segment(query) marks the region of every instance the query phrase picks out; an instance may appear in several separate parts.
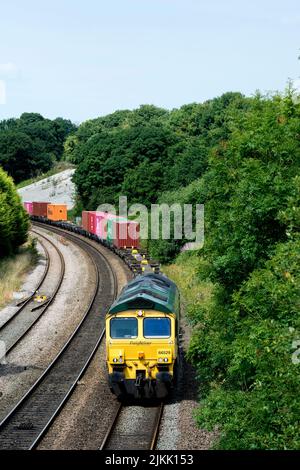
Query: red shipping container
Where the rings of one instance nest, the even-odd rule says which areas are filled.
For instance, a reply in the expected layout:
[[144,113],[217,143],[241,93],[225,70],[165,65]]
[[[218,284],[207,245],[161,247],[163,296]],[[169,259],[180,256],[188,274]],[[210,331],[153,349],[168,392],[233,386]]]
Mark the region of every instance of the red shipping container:
[[88,230],[92,233],[103,239],[107,239],[107,221],[110,220],[115,219],[119,219],[123,220],[124,219],[120,217],[110,213],[101,211],[89,211],[88,216]]
[[105,219],[107,213],[98,211],[83,211],[82,214],[82,226],[85,230],[89,232],[97,235],[102,238],[104,238],[103,235],[102,237],[103,233],[102,227],[106,224],[102,223],[101,225],[102,220]]
[[98,211],[82,211],[82,227],[87,231],[98,236],[99,238],[103,239],[107,239],[107,230],[108,232],[107,221],[110,220],[120,220],[124,221],[127,220],[114,214],[108,212]]
[[33,202],[32,211],[32,215],[37,216],[39,216],[47,218],[47,207],[49,203],[50,202]]
[[113,232],[113,245],[118,248],[132,247],[136,248],[140,248],[140,224],[134,221],[122,220],[112,220]]
[[89,211],[82,211],[82,226],[84,230],[89,231],[89,219],[88,217]]
[[32,215],[33,211],[33,203],[31,202],[23,202],[23,205],[28,214]]
[[88,215],[89,221],[89,231],[94,234],[103,239],[105,238],[106,215],[106,213],[105,212],[97,211],[90,211]]
[[93,234],[95,234],[95,218],[96,212],[94,211],[89,211],[88,214],[88,231]]

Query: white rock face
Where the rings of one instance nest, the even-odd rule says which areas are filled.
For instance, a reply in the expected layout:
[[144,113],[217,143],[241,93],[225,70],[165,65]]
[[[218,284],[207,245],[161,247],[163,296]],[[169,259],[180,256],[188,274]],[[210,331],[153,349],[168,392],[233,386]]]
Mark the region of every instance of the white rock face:
[[75,186],[71,179],[76,169],[68,169],[49,177],[17,190],[23,201],[47,202],[61,204],[66,204],[68,209],[72,209],[74,205],[75,190]]

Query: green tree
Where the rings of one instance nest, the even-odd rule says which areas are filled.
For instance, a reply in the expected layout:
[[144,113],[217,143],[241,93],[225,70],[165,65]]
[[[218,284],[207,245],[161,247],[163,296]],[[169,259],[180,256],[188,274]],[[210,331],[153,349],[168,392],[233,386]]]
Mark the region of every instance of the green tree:
[[286,96],[263,97],[257,94],[246,112],[238,112],[230,118],[231,135],[226,142],[222,141],[211,153],[207,169],[199,185],[199,196],[205,204],[206,214],[205,224],[206,236],[203,254],[209,266],[205,273],[199,272],[200,277],[209,275],[215,282],[214,297],[209,309],[198,308],[193,313],[193,321],[197,323],[188,354],[198,369],[201,380],[202,401],[197,417],[200,426],[212,429],[218,425],[222,433],[216,446],[223,449],[300,449],[298,392],[300,381],[299,365],[292,362],[292,346],[300,335],[299,293],[300,289],[300,260],[299,221],[300,193],[299,189],[300,143],[298,136],[300,128],[300,109]]
[[76,128],[70,121],[59,118],[53,121],[43,118],[40,114],[32,113],[23,113],[19,119],[12,119],[0,122],[0,163],[3,167],[14,179],[17,183],[21,181],[35,176],[39,173],[48,171],[53,165],[57,161],[61,159],[63,152],[63,147],[66,137],[74,132]]
[[6,256],[10,255],[16,251],[18,247],[26,241],[29,224],[28,216],[23,207],[12,180],[4,171],[0,166],[0,258]]

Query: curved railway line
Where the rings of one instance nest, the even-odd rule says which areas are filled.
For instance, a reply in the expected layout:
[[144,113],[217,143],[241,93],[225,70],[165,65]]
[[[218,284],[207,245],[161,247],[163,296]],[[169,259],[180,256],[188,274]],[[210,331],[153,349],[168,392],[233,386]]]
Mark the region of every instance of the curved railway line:
[[[0,449],[34,449],[38,444],[68,399],[93,358],[105,334],[105,312],[117,295],[118,289],[117,277],[106,256],[95,247],[95,242],[78,235],[53,226],[47,227],[40,223],[34,222],[35,227],[60,235],[81,247],[89,256],[94,266],[96,275],[96,283],[92,299],[81,321],[62,349],[36,382],[4,419],[0,424]],[[100,446],[100,450],[154,450],[156,446],[164,407],[163,402],[145,406],[129,406],[119,403],[115,414]],[[30,305],[36,293],[42,285],[48,273],[50,262],[50,257],[46,255],[47,261],[44,274],[35,292],[22,304],[20,308],[7,323],[12,323],[25,308]],[[47,303],[43,305],[37,319],[22,335],[24,336],[56,297],[52,295]],[[50,240],[39,232],[31,231],[44,238],[58,250]],[[62,282],[63,274],[56,288],[56,294]],[[5,330],[6,323],[0,330]],[[63,261],[62,253],[59,258]]]
[[[42,304],[37,304],[35,300],[36,295],[46,282],[51,263],[49,252],[44,243],[40,241],[46,254],[46,266],[42,277],[33,293],[26,299],[22,302],[18,304],[20,307],[0,328],[0,340],[4,342],[6,347],[6,355],[10,352],[24,337],[32,328],[53,302],[61,287],[65,273],[65,263],[63,255],[57,246],[50,240],[42,234],[38,233],[40,237],[45,239],[54,249],[58,255],[60,260],[60,270],[58,280],[51,295]],[[37,233],[32,230],[33,233]]]
[[[154,450],[156,447],[163,410],[164,406],[162,402],[157,405],[150,406],[128,407],[120,404],[105,436],[99,450]],[[130,420],[126,415],[130,409]]]
[[[3,420],[0,424],[0,449],[34,449],[65,403],[88,366],[104,336],[105,330],[105,312],[116,296],[118,288],[116,276],[104,254],[97,250],[93,244],[79,236],[67,233],[63,230],[47,226],[47,231],[62,235],[67,239],[74,242],[88,254],[95,268],[96,276],[96,284],[93,297],[83,318],[74,332],[56,357],[40,377],[25,395]],[[35,224],[36,227],[46,228],[41,224]]]

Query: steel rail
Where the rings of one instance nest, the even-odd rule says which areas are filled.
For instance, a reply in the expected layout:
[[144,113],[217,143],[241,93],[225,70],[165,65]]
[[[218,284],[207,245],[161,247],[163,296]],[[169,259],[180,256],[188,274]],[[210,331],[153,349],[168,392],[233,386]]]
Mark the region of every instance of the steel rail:
[[154,430],[151,442],[150,449],[151,450],[155,450],[159,434],[160,426],[164,408],[164,406],[163,402],[161,402],[159,407],[158,408],[157,416],[156,417]]
[[[100,446],[99,450],[111,449],[116,450],[125,450],[136,449],[136,443],[140,441],[140,429],[135,429],[133,433],[130,433],[130,442],[133,442],[131,447],[130,443],[128,448],[128,439],[126,439],[127,445],[126,449],[122,447],[122,442],[125,437],[120,434],[119,439],[115,439],[121,444],[121,449],[110,447],[110,441],[113,440],[114,436],[118,436],[118,426],[124,407],[121,402],[118,406]],[[155,450],[159,434],[161,420],[162,418],[164,406],[162,401],[156,408],[156,413],[154,419],[153,425],[149,431],[147,441],[144,445],[142,443],[138,450]],[[152,407],[147,410],[144,410],[146,416],[148,414],[152,415],[154,411]],[[145,422],[149,423],[149,418],[148,420],[145,416]],[[145,427],[143,429],[145,432]]]
[[[158,405],[154,420],[154,424],[150,433],[149,434],[149,446],[146,447],[147,450],[155,450],[157,443],[164,406],[163,401]],[[121,402],[117,408],[110,425],[102,442],[99,450],[103,450],[107,448],[116,428],[123,409],[123,405]],[[96,243],[90,240],[87,241],[83,236],[72,233],[66,232],[62,229],[55,227],[54,229],[51,225],[51,230],[57,233],[62,233],[62,231],[67,238],[78,238],[92,246],[95,247]],[[105,329],[103,329],[100,337],[86,364],[77,380],[81,378],[95,354],[105,334]],[[45,428],[37,440],[33,444],[31,448],[35,448],[38,443],[49,427],[49,426],[59,411],[59,409]],[[111,268],[110,263],[109,265],[114,281],[115,288],[114,297],[117,295],[117,281],[115,272]],[[61,404],[60,409],[62,408],[75,387],[76,382]],[[138,432],[136,436],[132,435],[132,440],[136,443]],[[153,412],[152,408],[149,412]],[[102,257],[103,253],[101,253]]]
[[[76,241],[78,245],[85,249],[95,267],[96,277],[96,283],[92,299],[81,321],[62,349],[41,376],[13,409],[0,424],[0,449],[34,449],[65,403],[88,366],[104,336],[104,327],[99,337],[96,327],[101,324],[96,301],[102,300],[105,284],[100,283],[99,268],[101,258],[102,269],[105,267],[112,277],[112,282],[109,286],[109,292],[113,286],[113,295],[102,304],[104,314],[106,307],[106,301],[110,304],[117,292],[117,283],[115,274],[106,257],[89,242],[75,235],[49,226],[47,230],[62,234],[68,239]],[[98,264],[96,264],[91,253],[97,253]],[[82,363],[82,356],[81,352],[87,354]],[[88,336],[94,336],[90,341]]]
[[43,247],[45,253],[46,259],[46,265],[42,276],[38,284],[35,289],[30,296],[25,299],[24,300],[19,302],[17,305],[18,307],[20,304],[20,307],[5,323],[0,326],[0,334],[2,330],[2,329],[6,327],[25,307],[32,299],[36,294],[42,285],[48,273],[51,261],[49,255],[49,253],[47,249],[42,241],[38,241]]
[[120,403],[118,407],[117,408],[116,412],[113,417],[106,433],[99,449],[100,450],[104,450],[106,447],[113,433],[119,418],[119,416],[123,407],[124,406]]
[[[60,266],[60,272],[59,276],[58,281],[53,292],[48,300],[44,303],[39,305],[40,311],[36,317],[32,319],[28,326],[23,331],[21,330],[20,334],[16,334],[16,336],[8,347],[6,346],[6,355],[14,349],[18,343],[24,338],[54,301],[59,291],[63,281],[65,273],[65,263],[64,258],[60,250],[56,247],[54,243],[46,237],[40,234],[39,235],[43,238],[47,240],[54,248],[59,256],[61,265]],[[13,322],[18,323],[20,320],[20,315],[24,311],[25,307],[30,305],[30,301],[31,302],[35,302],[33,300],[34,296],[45,280],[46,276],[49,272],[50,260],[49,263],[46,275],[42,277],[44,277],[43,281],[28,301],[26,301],[26,305],[22,305],[21,309],[20,309],[1,327],[0,332],[0,339],[6,343],[5,338],[5,331],[9,328],[13,328]],[[33,304],[31,311],[36,310],[35,304]],[[18,325],[16,325],[16,330],[18,330]],[[4,339],[2,338],[4,333]],[[37,232],[31,231],[35,233]]]

